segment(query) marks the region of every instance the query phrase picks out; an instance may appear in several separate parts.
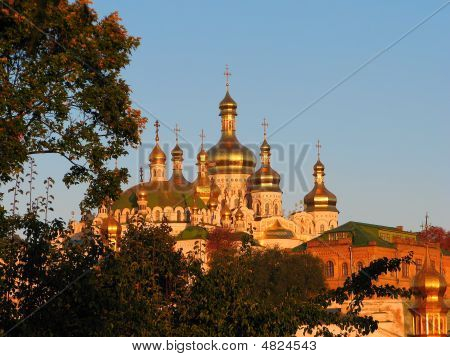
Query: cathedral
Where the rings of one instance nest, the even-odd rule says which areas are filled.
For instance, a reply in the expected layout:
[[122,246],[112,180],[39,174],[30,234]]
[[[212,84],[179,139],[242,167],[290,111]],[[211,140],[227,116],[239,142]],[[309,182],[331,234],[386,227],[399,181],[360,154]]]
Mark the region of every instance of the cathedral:
[[190,226],[201,227],[210,230],[220,226],[236,232],[250,232],[263,246],[274,245],[292,248],[317,236],[325,231],[337,227],[339,211],[336,207],[337,197],[327,189],[324,182],[325,168],[320,159],[320,143],[317,144],[318,158],[314,168],[314,187],[304,198],[304,209],[285,217],[283,213],[283,193],[280,186],[280,175],[271,165],[271,147],[267,139],[267,120],[263,121],[263,136],[260,148],[260,167],[256,167],[257,160],[254,153],[239,141],[237,134],[237,104],[230,94],[227,69],[226,93],[219,105],[221,124],[221,136],[218,142],[208,150],[204,150],[202,130],[202,142],[196,159],[197,177],[194,182],[187,181],[183,173],[183,152],[178,143],[179,127],[175,127],[176,143],[170,153],[170,166],[166,154],[160,146],[159,123],[155,123],[155,143],[148,159],[151,178],[144,180],[142,167],[140,183],[125,190],[113,204],[101,207],[94,223],[101,228],[124,231],[131,217],[138,214],[144,217],[147,222],[157,224],[165,221],[171,226],[173,235],[177,236]]
[[[280,186],[280,175],[271,165],[271,147],[267,137],[267,120],[262,121],[263,133],[260,149],[260,166],[256,168],[257,162],[255,154],[237,139],[237,104],[230,95],[227,69],[226,93],[219,105],[221,124],[221,136],[218,142],[207,151],[204,147],[202,130],[200,147],[196,158],[197,176],[193,183],[186,179],[183,172],[184,154],[178,142],[179,128],[175,128],[176,142],[170,153],[172,165],[168,164],[167,156],[160,144],[159,121],[155,122],[155,142],[148,159],[150,177],[146,180],[141,167],[139,184],[124,190],[116,201],[106,203],[101,207],[93,221],[93,227],[108,240],[114,250],[119,249],[121,236],[135,217],[139,217],[149,224],[168,223],[177,241],[176,247],[186,253],[194,251],[199,240],[204,242],[208,232],[218,228],[225,228],[235,233],[247,233],[252,235],[260,247],[277,247],[288,250],[293,254],[311,254],[320,258],[324,264],[324,276],[327,286],[333,289],[343,285],[347,278],[374,260],[385,257],[396,258],[414,253],[414,264],[402,266],[401,271],[380,276],[380,284],[407,288],[411,287],[422,294],[413,300],[373,298],[366,301],[362,313],[374,316],[379,322],[379,328],[373,336],[448,336],[448,304],[450,297],[446,282],[450,277],[450,252],[440,249],[439,244],[430,245],[419,241],[416,233],[404,231],[402,226],[396,228],[356,222],[349,222],[338,226],[337,197],[325,187],[325,168],[320,158],[320,142],[317,143],[317,161],[313,167],[314,187],[303,197],[304,208],[285,216],[283,206],[283,193]],[[81,232],[85,221],[77,223],[72,222],[73,234]],[[338,312],[346,308],[344,304],[333,306]],[[208,257],[199,256],[207,262]]]

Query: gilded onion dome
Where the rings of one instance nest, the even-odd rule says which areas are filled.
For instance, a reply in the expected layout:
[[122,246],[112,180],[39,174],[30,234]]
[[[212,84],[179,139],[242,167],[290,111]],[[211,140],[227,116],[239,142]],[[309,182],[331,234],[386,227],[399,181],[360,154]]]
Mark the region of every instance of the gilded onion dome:
[[209,164],[209,174],[215,174],[228,173],[249,174],[253,173],[256,163],[256,159],[252,151],[240,143],[235,134],[236,128],[237,105],[230,95],[227,87],[226,95],[219,105],[222,124],[222,133],[218,143],[208,150]]
[[[271,149],[266,139],[266,132],[264,129],[264,139],[262,144],[260,147],[261,167],[253,174],[248,178],[248,187],[251,192],[265,191],[272,192],[281,192],[280,185],[280,175],[276,171],[272,169],[270,162],[270,158],[271,154],[270,149]],[[267,126],[266,120],[264,122],[263,126]]]
[[216,184],[214,178],[211,178],[210,192],[210,196],[207,204],[210,209],[215,210],[218,206],[219,202],[218,199],[221,193],[220,187]]
[[231,211],[227,203],[225,201],[224,203],[221,210],[221,218],[224,219],[229,219],[231,216]]
[[239,206],[238,210],[237,210],[235,215],[237,220],[243,220],[244,216],[244,214]]
[[172,176],[169,181],[170,184],[180,189],[191,189],[191,183],[184,177],[183,172],[183,151],[178,143],[178,135],[179,129],[177,125],[175,129],[176,137],[176,143],[175,147],[171,151],[173,167],[173,171]]
[[101,231],[104,236],[111,238],[115,238],[120,237],[121,231],[121,227],[120,223],[116,220],[110,212],[110,213],[107,218],[104,219],[101,226]]
[[208,156],[206,151],[203,146],[203,137],[204,139],[203,129],[200,136],[202,140],[201,148],[197,156],[197,161],[198,173],[197,178],[195,182],[195,191],[205,204],[208,200],[210,195],[210,184],[208,176],[207,166],[208,162]]
[[[320,154],[318,151],[318,159],[314,167],[314,171],[313,175],[315,178],[315,183],[313,188],[304,198],[305,210],[306,212],[317,211],[329,211],[338,212],[337,207],[336,209],[337,200],[336,196],[325,187],[324,180],[325,172],[325,168],[323,164],[320,160]],[[320,147],[320,143],[318,143],[318,150]]]
[[146,190],[145,190],[143,185],[141,184],[139,187],[137,198],[138,198],[138,201],[147,201],[147,194]]
[[447,286],[444,276],[437,271],[430,263],[430,260],[428,250],[428,246],[426,249],[426,255],[424,264],[422,268],[416,275],[413,280],[412,286],[413,290],[417,292],[420,296],[418,305],[425,307],[427,306],[430,307],[437,304],[441,303],[443,299]]
[[294,235],[292,231],[283,227],[277,219],[264,233],[263,239],[291,239],[295,236]]
[[149,156],[149,160],[151,164],[165,164],[166,162],[166,156],[164,152],[159,145],[159,143],[157,142],[151,152]]

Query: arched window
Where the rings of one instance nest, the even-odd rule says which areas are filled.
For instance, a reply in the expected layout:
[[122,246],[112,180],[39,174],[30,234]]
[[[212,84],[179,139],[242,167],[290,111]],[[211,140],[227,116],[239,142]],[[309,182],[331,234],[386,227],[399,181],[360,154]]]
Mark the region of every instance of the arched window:
[[260,216],[260,205],[258,202],[256,205],[256,215],[259,216]]
[[358,272],[362,270],[363,268],[363,264],[360,260],[357,264],[357,270]]
[[404,263],[403,261],[401,269],[402,273],[402,277],[404,278],[408,278],[409,276],[409,263],[408,265],[405,261]]
[[177,210],[177,222],[181,222],[181,211],[179,210]]
[[276,203],[274,206],[274,215],[278,215],[278,206]]
[[347,277],[349,275],[348,264],[344,262],[342,265],[342,276]]
[[320,233],[323,233],[325,229],[323,224],[321,225],[320,226]]
[[155,221],[159,222],[161,219],[161,214],[159,210],[156,210],[155,213]]
[[416,262],[416,271],[419,272],[422,268],[422,260],[420,259],[416,259],[415,264]]
[[268,216],[269,214],[269,203],[266,203],[265,206],[265,215]]
[[326,265],[326,269],[325,272],[326,278],[333,278],[334,276],[334,263],[331,261],[327,261]]

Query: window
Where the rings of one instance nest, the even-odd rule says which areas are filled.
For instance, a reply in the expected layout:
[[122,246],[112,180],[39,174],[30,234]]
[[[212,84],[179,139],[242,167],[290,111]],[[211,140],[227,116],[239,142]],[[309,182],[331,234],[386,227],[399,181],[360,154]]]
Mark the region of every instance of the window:
[[259,216],[260,214],[260,205],[258,202],[256,205],[256,215]]
[[327,278],[331,278],[334,277],[334,263],[331,261],[327,261],[326,265],[326,269],[325,274]]
[[269,205],[267,202],[265,205],[265,215],[268,216],[269,214]]
[[177,212],[177,222],[181,222],[181,212],[179,209]]
[[278,215],[278,206],[276,203],[274,206],[274,214],[277,215]]
[[160,213],[160,212],[158,209],[155,213],[155,221],[157,221],[157,222],[161,220]]
[[408,278],[409,276],[409,264],[408,264],[404,262],[403,261],[401,269],[402,273],[402,277],[404,278]]
[[320,233],[323,233],[325,229],[323,224],[321,225],[320,226]]
[[420,259],[416,259],[416,271],[419,272],[422,268],[422,260]]
[[362,270],[363,268],[363,264],[360,260],[357,264],[357,270],[358,272]]
[[347,263],[343,263],[342,266],[342,276],[344,276],[345,277],[349,275],[348,266],[348,264]]

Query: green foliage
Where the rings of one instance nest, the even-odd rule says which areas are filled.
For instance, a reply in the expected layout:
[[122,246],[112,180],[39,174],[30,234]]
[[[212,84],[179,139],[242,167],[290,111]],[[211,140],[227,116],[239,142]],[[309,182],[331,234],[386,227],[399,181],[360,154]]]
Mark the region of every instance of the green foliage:
[[122,169],[115,173],[104,166],[109,160],[125,154],[127,146],[136,146],[139,142],[139,132],[145,122],[139,111],[131,108],[130,89],[120,75],[121,70],[129,64],[131,52],[139,45],[139,39],[128,35],[116,12],[100,19],[87,1],[49,0],[15,0],[2,3],[0,21],[0,133],[0,150],[2,157],[0,164],[0,184],[14,179],[16,172],[21,171],[31,155],[40,154],[55,154],[67,159],[71,166],[64,178],[66,186],[85,182],[89,186],[83,203],[83,207],[97,207],[106,195],[115,199],[120,191],[120,182],[126,182],[128,170]]
[[269,249],[236,256],[228,256],[228,260],[224,260],[222,255],[212,264],[208,272],[195,282],[188,297],[189,303],[182,304],[179,310],[180,318],[180,335],[201,336],[285,336],[295,334],[298,327],[295,308],[302,302],[307,301],[309,297],[316,295],[325,289],[320,259],[307,255],[291,255],[282,251]]
[[[348,278],[343,287],[327,291],[322,274],[323,268],[320,260],[307,254],[294,254],[278,250],[253,248],[248,244],[244,250],[235,249],[235,254],[230,254],[226,244],[227,254],[216,254],[207,271],[203,271],[199,261],[174,249],[175,241],[167,225],[146,226],[138,220],[123,236],[120,252],[113,252],[103,245],[102,241],[88,226],[77,240],[69,239],[63,222],[57,220],[46,223],[41,221],[32,213],[24,217],[8,216],[4,209],[0,209],[0,329],[9,335],[28,336],[292,336],[299,330],[320,335],[346,335],[350,333],[364,335],[376,330],[378,325],[372,317],[360,316],[364,300],[376,296],[398,298],[411,296],[410,291],[389,286],[379,286],[375,283],[381,274],[399,270],[402,262],[410,262],[411,256],[400,259],[380,259]],[[344,304],[348,309],[337,313],[329,309],[334,304]],[[336,326],[338,332],[331,332],[330,325]],[[21,232],[23,239],[17,236],[15,232]]]

